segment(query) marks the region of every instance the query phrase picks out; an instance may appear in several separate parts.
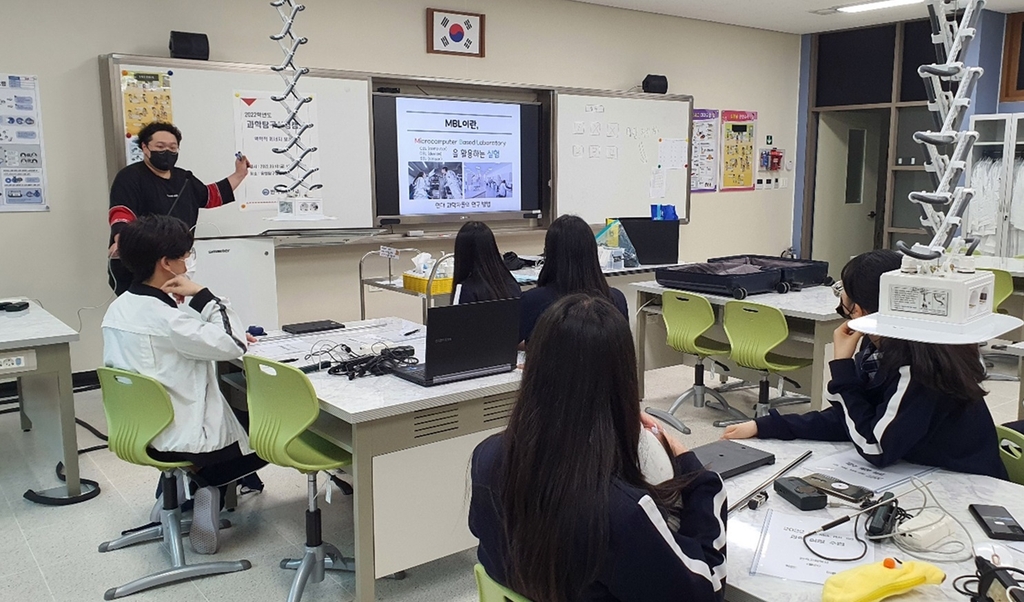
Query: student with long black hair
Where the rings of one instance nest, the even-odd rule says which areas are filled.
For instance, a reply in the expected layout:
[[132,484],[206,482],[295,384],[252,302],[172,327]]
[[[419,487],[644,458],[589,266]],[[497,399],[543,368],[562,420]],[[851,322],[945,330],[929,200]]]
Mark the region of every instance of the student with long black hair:
[[[878,467],[885,467],[901,460],[961,472],[1008,478],[999,456],[994,421],[985,400],[986,391],[981,387],[985,372],[977,345],[947,345],[922,343],[864,335],[849,328],[845,322],[834,333],[834,359],[830,364],[832,379],[828,386],[830,407],[821,411],[784,415],[773,409],[768,416],[726,428],[724,439],[762,438],[852,441],[862,457]],[[879,279],[888,263],[875,252],[854,258],[843,270],[840,312],[848,319],[861,317],[878,310]],[[876,352],[864,354],[864,347],[875,348]],[[863,340],[862,351],[856,352]]]
[[522,294],[520,286],[504,264],[492,232],[485,223],[477,221],[469,221],[461,227],[455,240],[453,289],[451,299],[453,305],[502,299],[519,298]]
[[520,339],[525,342],[529,341],[533,330],[541,314],[558,299],[569,294],[582,293],[607,298],[628,320],[628,305],[622,292],[609,286],[601,270],[595,237],[589,225],[580,217],[573,215],[565,215],[556,219],[549,227],[545,236],[544,263],[538,278],[537,287],[524,293],[522,297],[520,329]]
[[[478,557],[491,577],[534,602],[689,600],[695,602],[724,600],[727,498],[719,475],[705,470],[696,456],[662,430],[657,435],[671,458],[675,477],[656,486],[644,480],[638,449],[642,425],[633,341],[628,322],[611,302],[599,296],[580,294],[565,296],[547,310],[537,324],[518,397],[506,430],[480,443],[472,459],[472,495],[469,520],[471,530],[479,539]],[[646,421],[643,426],[655,432],[655,423]]]

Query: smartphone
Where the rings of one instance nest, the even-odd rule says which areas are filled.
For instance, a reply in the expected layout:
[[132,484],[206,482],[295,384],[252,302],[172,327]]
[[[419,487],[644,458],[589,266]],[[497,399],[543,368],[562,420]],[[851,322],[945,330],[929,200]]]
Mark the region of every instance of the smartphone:
[[973,504],[968,506],[971,513],[990,538],[994,539],[1016,541],[1024,541],[1024,530],[1003,506],[981,505]]
[[873,494],[871,490],[858,486],[849,484],[829,476],[817,473],[802,477],[806,482],[820,491],[847,501],[858,504],[865,500],[870,498]]

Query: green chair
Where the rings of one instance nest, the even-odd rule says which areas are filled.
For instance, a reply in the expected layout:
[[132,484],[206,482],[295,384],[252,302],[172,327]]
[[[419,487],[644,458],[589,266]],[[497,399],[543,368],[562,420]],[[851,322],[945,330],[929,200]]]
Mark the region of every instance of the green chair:
[[295,469],[307,475],[308,508],[306,512],[306,536],[305,555],[300,559],[284,559],[280,568],[297,570],[288,597],[288,602],[299,602],[307,582],[319,583],[324,580],[326,570],[355,571],[354,559],[344,557],[334,545],[322,541],[321,512],[317,505],[318,492],[317,473],[349,466],[352,462],[351,454],[308,430],[319,416],[319,401],[307,376],[298,369],[281,363],[246,354],[243,359],[246,375],[250,425],[250,445],[262,459],[276,465]]
[[[789,329],[785,317],[779,309],[746,301],[728,301],[724,310],[724,327],[731,346],[730,359],[740,366],[759,371],[761,375],[758,400],[755,411],[755,417],[768,415],[770,408],[811,402],[807,396],[786,396],[783,384],[787,381],[799,387],[794,381],[785,378],[782,374],[809,366],[813,363],[811,359],[787,357],[772,352],[789,337]],[[779,391],[781,396],[771,399],[769,392],[769,377],[773,374],[780,376]]]
[[996,425],[1000,455],[1011,481],[1017,484],[1024,485],[1024,435],[1012,429],[1001,425]]
[[162,539],[171,556],[172,567],[106,591],[103,599],[111,600],[170,583],[206,576],[247,570],[252,566],[248,560],[217,562],[187,565],[184,558],[182,532],[190,526],[191,520],[182,521],[177,492],[177,472],[191,466],[188,462],[161,462],[151,458],[147,450],[152,440],[172,422],[174,415],[170,399],[164,387],[156,380],[131,372],[109,368],[99,368],[97,372],[102,391],[102,397],[108,424],[108,446],[117,456],[126,462],[155,468],[162,471],[163,501],[159,524],[99,545],[99,553],[109,552],[138,543]]
[[662,293],[662,311],[667,333],[667,344],[677,351],[697,357],[694,369],[694,386],[678,397],[668,411],[647,407],[646,412],[686,434],[692,432],[674,414],[692,396],[695,408],[708,406],[705,396],[709,394],[719,402],[720,408],[732,415],[734,420],[715,421],[715,426],[723,426],[738,421],[745,421],[749,418],[729,404],[719,391],[705,386],[705,361],[716,356],[727,356],[730,351],[730,345],[704,336],[716,323],[715,313],[709,301],[705,297],[689,292],[671,290]]
[[[1008,313],[999,307],[1012,295],[1014,289],[1013,276],[1005,270],[985,268],[979,268],[979,270],[992,272],[995,278],[993,294],[993,311],[1000,313]],[[1019,357],[1011,354],[996,351],[981,354],[986,370],[986,379],[997,381],[1018,381],[1019,377],[1009,374],[989,373],[987,369],[995,367],[994,360],[1004,360],[1015,364],[1019,361]],[[992,349],[1002,349],[998,345]]]
[[474,569],[478,590],[480,602],[530,602],[528,599],[518,594],[499,584],[488,575],[484,567],[480,564],[476,564]]

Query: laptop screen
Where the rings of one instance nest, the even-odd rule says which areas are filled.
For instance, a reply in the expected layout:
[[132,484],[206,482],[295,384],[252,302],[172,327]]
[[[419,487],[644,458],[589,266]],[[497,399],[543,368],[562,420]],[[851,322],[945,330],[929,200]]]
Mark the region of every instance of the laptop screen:
[[514,365],[516,361],[519,333],[520,299],[500,300],[432,308],[428,309],[428,322],[426,336],[426,376],[433,377],[466,372],[505,365]]

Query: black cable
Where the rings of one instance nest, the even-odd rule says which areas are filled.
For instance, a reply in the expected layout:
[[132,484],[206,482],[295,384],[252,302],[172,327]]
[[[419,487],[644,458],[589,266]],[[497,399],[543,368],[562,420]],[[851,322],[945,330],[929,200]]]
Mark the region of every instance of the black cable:
[[859,536],[858,532],[859,522],[862,515],[856,515],[853,527],[853,532],[855,540],[863,545],[863,549],[859,556],[848,558],[839,558],[829,557],[819,553],[812,548],[809,543],[809,538],[813,533],[808,533],[803,536],[802,540],[806,548],[814,555],[825,560],[838,562],[855,561],[862,559],[866,554],[868,550],[868,544]]
[[398,366],[410,366],[418,364],[419,360],[414,357],[414,348],[410,346],[398,346],[396,347],[386,347],[380,350],[379,354],[359,356],[340,362],[328,370],[329,374],[335,375],[346,376],[351,380],[368,375],[377,376],[392,373]]
[[[989,602],[991,599],[986,595],[998,572],[1002,571],[1024,575],[1024,570],[1013,567],[1005,566],[997,566],[983,571],[979,571],[972,575],[962,575],[955,578],[952,583],[954,589],[960,594],[968,597],[974,602]],[[970,589],[972,585],[976,586],[974,590]]]

